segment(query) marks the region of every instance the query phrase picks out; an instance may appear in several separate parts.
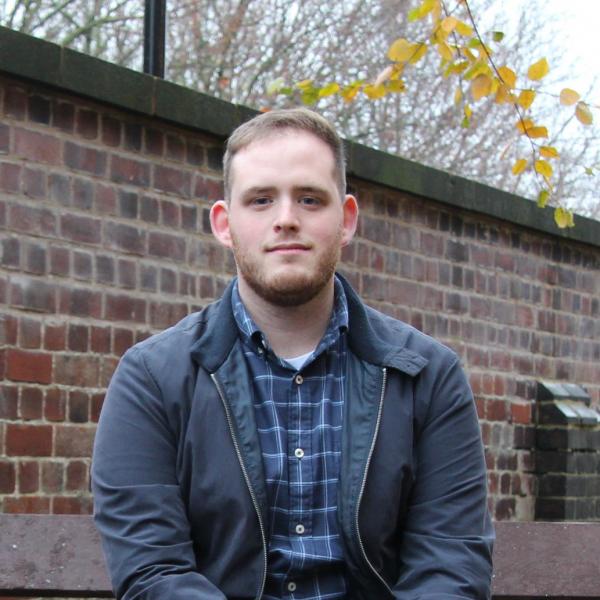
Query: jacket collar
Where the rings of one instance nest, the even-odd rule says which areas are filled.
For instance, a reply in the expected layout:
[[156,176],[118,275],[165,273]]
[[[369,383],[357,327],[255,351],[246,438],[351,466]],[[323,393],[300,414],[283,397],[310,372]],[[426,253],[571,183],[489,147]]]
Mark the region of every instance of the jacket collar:
[[[407,326],[392,330],[379,314],[366,307],[345,278],[338,273],[347,298],[349,317],[349,348],[361,360],[381,366],[394,368],[412,376],[416,376],[429,361],[420,354],[405,347],[409,330]],[[231,297],[234,279],[226,288],[220,300],[208,307],[204,312],[204,326],[191,350],[192,358],[210,373],[215,372],[226,359],[239,336],[239,332],[232,310]],[[374,324],[375,319],[379,326],[376,331]]]

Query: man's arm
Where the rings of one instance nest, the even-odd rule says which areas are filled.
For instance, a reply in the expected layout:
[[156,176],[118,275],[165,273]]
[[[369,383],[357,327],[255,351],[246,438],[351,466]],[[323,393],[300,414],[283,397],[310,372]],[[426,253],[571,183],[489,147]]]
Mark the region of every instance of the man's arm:
[[464,598],[481,600],[489,598],[492,569],[491,557],[494,534],[487,508],[486,489],[486,471],[479,425],[471,390],[456,357],[433,385],[430,404],[417,440],[416,451],[416,478],[406,516],[401,552],[402,574],[394,588],[395,597],[404,599],[411,598],[445,600]]
[[100,533],[111,579],[117,599],[130,600],[225,600],[225,595],[197,571],[189,524],[176,475],[176,441],[164,411],[160,389],[146,368],[140,350],[135,348],[124,355],[107,391],[95,441],[92,475],[96,525]]

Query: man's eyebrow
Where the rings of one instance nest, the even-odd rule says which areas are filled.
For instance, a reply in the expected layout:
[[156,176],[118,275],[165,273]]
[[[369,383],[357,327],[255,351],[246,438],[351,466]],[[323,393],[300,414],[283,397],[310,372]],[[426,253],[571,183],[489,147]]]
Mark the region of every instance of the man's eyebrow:
[[276,189],[272,186],[254,186],[243,190],[242,195],[247,196],[272,192]]

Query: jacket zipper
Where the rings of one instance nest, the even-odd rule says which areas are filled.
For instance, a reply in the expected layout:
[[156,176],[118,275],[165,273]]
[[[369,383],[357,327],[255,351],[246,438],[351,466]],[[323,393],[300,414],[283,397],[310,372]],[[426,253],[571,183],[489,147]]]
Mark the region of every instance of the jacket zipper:
[[227,402],[226,402],[224,394],[218,381],[214,373],[211,373],[211,377],[216,387],[220,398],[223,404],[230,433],[238,459],[240,465],[256,512],[260,529],[263,548],[264,560],[264,565],[262,581],[257,595],[254,600],[260,600],[264,590],[267,573],[267,547],[265,531],[258,503],[246,469],[242,459],[241,453],[237,439],[235,435],[232,420]]
[[374,449],[381,421],[382,411],[387,379],[387,369],[383,367],[383,376],[381,393],[376,424],[365,468],[361,487],[358,499],[355,520],[356,531],[360,549],[363,557],[365,561],[373,573],[381,582],[393,597],[393,591],[386,582],[373,566],[367,557],[360,534],[359,527],[359,518],[360,506],[363,495],[365,489],[367,476]]

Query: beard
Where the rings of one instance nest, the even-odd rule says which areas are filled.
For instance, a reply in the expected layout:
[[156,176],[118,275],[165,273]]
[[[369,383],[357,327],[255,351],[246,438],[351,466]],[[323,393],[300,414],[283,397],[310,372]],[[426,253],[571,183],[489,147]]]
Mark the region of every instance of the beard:
[[277,275],[267,273],[268,267],[253,258],[241,248],[236,237],[232,234],[232,248],[239,275],[259,298],[273,305],[283,307],[295,307],[305,304],[317,296],[327,285],[333,276],[341,254],[340,246],[341,230],[334,242],[324,249],[318,257],[318,262],[311,271],[295,272],[295,265],[291,262],[289,272]]

